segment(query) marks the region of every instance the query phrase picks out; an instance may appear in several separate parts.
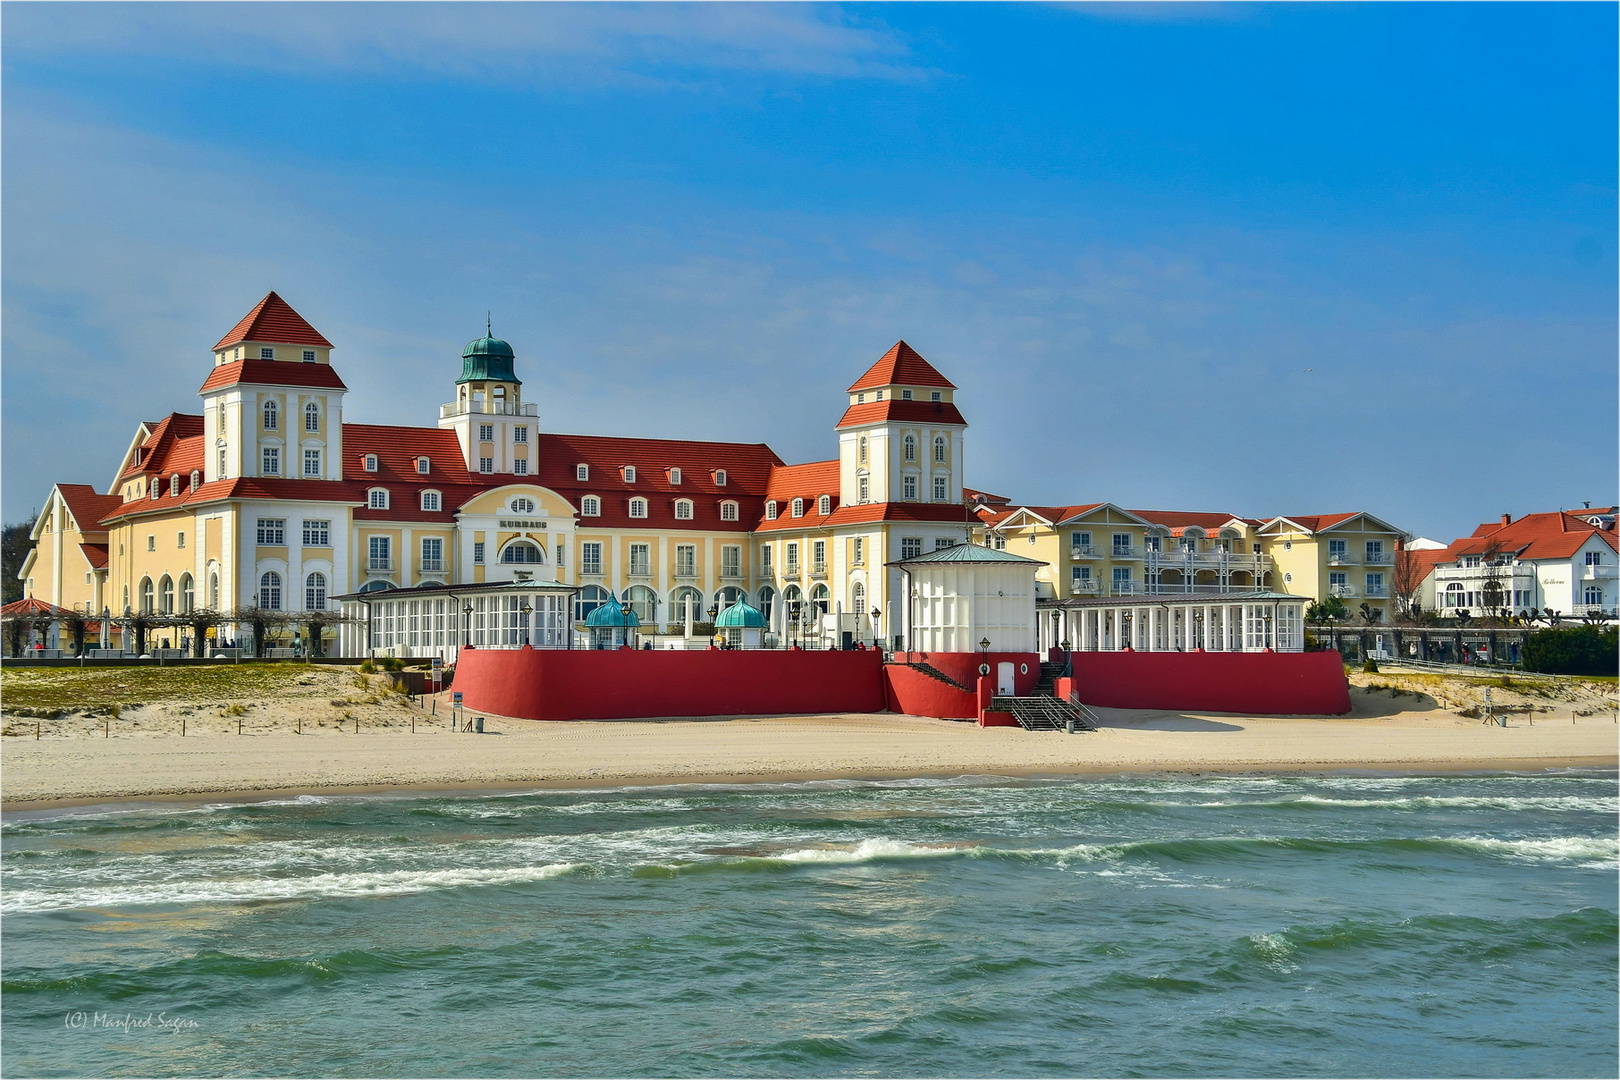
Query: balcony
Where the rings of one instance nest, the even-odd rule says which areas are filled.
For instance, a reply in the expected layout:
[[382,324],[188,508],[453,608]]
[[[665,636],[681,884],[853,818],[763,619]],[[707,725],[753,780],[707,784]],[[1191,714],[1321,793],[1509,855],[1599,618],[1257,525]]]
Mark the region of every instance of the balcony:
[[1076,559],[1083,558],[1090,559],[1099,557],[1098,551],[1095,545],[1083,544],[1085,545],[1073,545],[1070,550],[1070,559]]
[[827,564],[824,562],[813,562],[810,568],[810,577],[815,580],[822,580],[826,578],[827,572]]
[[1435,570],[1436,581],[1442,584],[1451,581],[1484,581],[1493,579],[1505,583],[1512,581],[1533,582],[1535,576],[1533,567],[1517,564],[1500,564],[1492,566],[1455,567],[1437,566]]
[[1347,552],[1330,552],[1328,556],[1328,565],[1333,566],[1340,566],[1359,565],[1360,561],[1357,557]]
[[775,578],[775,569],[773,565],[769,564],[761,564],[757,571],[757,576],[767,580]]
[[1609,564],[1583,565],[1581,576],[1583,580],[1615,579],[1620,568]]
[[798,564],[794,563],[788,563],[783,573],[784,580],[793,580],[795,581],[800,579],[800,568]]
[[652,575],[650,564],[636,563],[632,562],[628,571],[629,576],[641,578],[650,578]]
[[1140,551],[1133,546],[1126,546],[1116,545],[1111,550],[1111,558],[1116,559],[1139,559],[1143,557]]
[[1116,581],[1111,584],[1110,595],[1117,596],[1127,596],[1138,595],[1141,590],[1137,583],[1133,581]]
[[506,401],[488,402],[481,404],[452,402],[441,405],[440,415],[441,419],[462,415],[503,415],[533,417],[538,415],[537,404],[531,403],[520,404]]
[[1070,586],[1070,593],[1076,595],[1099,595],[1099,582],[1094,579],[1082,579],[1080,580],[1072,580]]
[[723,566],[720,571],[720,575],[722,579],[727,579],[740,580],[743,576],[740,566]]
[[674,574],[677,579],[695,579],[698,575],[694,564],[677,563],[675,569]]
[[443,573],[445,570],[445,563],[442,558],[436,559],[431,559],[425,558],[420,561],[420,571],[424,573]]
[[1381,585],[1368,585],[1365,590],[1366,597],[1371,598],[1388,598],[1390,594],[1387,586]]
[[1366,565],[1373,566],[1392,566],[1394,562],[1394,553],[1391,551],[1380,551],[1376,552],[1368,553],[1365,558]]
[[372,572],[392,572],[397,569],[395,560],[385,557],[369,557],[367,561],[367,571]]
[[1591,604],[1573,604],[1570,613],[1572,617],[1581,618],[1589,614],[1594,614],[1606,616],[1612,618],[1616,616],[1617,609],[1615,605]]
[[1359,590],[1354,586],[1346,584],[1331,584],[1328,590],[1330,596],[1341,598],[1353,598],[1359,595]]

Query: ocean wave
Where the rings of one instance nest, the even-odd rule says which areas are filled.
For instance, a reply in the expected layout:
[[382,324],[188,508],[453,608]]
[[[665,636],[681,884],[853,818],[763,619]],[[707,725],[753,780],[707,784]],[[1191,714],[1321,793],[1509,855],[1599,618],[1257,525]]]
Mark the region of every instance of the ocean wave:
[[1303,794],[1283,799],[1261,801],[1253,800],[1211,801],[1189,804],[1201,808],[1268,809],[1272,808],[1327,809],[1432,809],[1453,808],[1522,811],[1584,812],[1613,814],[1620,813],[1620,796],[1562,796],[1540,797],[1488,796],[1438,796],[1420,795],[1379,798],[1338,798],[1308,794]]
[[9,914],[63,910],[130,907],[175,904],[237,903],[386,896],[430,891],[528,883],[556,877],[578,869],[577,863],[559,863],[546,865],[499,868],[457,868],[320,874],[307,877],[238,879],[217,881],[183,881],[59,890],[19,889],[9,890],[0,909]]

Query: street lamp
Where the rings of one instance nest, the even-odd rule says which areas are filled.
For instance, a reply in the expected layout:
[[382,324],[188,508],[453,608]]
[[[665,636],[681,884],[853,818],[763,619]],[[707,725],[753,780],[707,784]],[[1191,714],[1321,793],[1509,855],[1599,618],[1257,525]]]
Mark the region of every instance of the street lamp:
[[469,602],[463,610],[465,619],[464,624],[464,647],[470,647],[470,638],[471,620],[474,610],[473,606]]
[[986,637],[979,642],[979,646],[981,653],[981,657],[980,674],[988,676],[990,672],[990,667],[988,663],[988,652],[991,646],[990,640]]
[[526,598],[520,603],[520,610],[523,615],[523,633],[522,644],[526,646],[530,644],[530,623],[529,616],[533,609]]

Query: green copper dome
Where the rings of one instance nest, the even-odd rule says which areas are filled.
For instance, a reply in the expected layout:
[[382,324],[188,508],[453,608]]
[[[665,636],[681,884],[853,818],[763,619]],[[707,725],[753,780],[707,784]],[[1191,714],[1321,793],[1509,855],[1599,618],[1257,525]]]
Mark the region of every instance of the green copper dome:
[[607,627],[639,627],[639,619],[634,611],[623,606],[610,594],[609,598],[590,612],[584,621],[585,625],[592,628]]
[[484,381],[504,382],[521,385],[514,372],[514,351],[508,342],[493,337],[487,334],[469,343],[463,350],[463,371],[457,382]]
[[739,598],[737,602],[720,612],[714,623],[717,628],[767,628],[767,622],[762,612],[748,604],[745,599]]

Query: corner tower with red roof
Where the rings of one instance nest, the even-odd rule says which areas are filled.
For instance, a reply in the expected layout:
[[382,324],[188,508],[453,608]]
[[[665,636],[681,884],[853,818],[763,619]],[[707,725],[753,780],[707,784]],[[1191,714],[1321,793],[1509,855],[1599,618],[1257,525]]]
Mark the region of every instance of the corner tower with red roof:
[[952,400],[956,387],[903,340],[896,343],[848,389],[849,405],[838,424],[840,452],[840,488],[842,505],[900,502],[958,506],[962,501],[963,475],[963,438],[967,424]]

